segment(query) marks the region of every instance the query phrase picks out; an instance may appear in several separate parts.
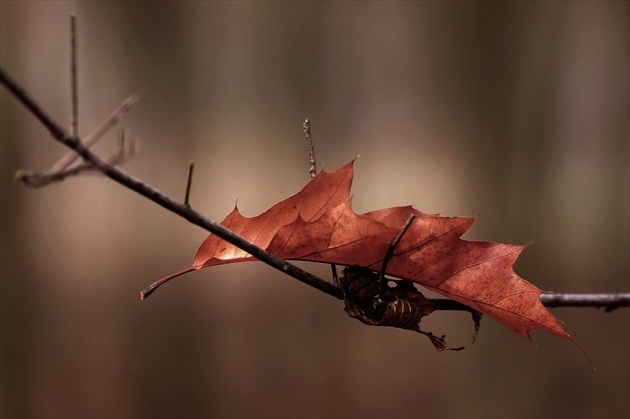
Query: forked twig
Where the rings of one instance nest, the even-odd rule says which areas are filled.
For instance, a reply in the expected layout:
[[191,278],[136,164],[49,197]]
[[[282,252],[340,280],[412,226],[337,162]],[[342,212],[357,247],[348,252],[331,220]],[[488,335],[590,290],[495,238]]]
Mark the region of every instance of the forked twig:
[[[92,165],[87,162],[80,163],[70,168],[79,156],[75,151],[70,151],[54,164],[48,172],[18,170],[15,177],[30,187],[42,187],[54,182],[59,182],[68,177],[96,170]],[[70,37],[71,57],[70,61],[71,83],[71,113],[68,137],[78,139],[78,68],[77,35],[76,26],[77,20],[75,14],[70,14]],[[89,148],[99,140],[113,127],[117,124],[121,116],[132,108],[138,99],[136,95],[132,95],[124,101],[118,109],[111,115],[94,131],[88,137],[82,146]],[[119,164],[125,159],[124,134],[119,143],[119,149],[109,160],[111,164]],[[133,141],[128,148],[133,156],[134,150]]]
[[[107,117],[99,127],[89,134],[83,143],[86,148],[90,148],[97,142],[112,128],[117,125],[121,117],[133,107],[138,102],[138,96],[134,94],[125,99],[122,103],[111,115]],[[51,168],[50,172],[60,172],[67,169],[67,168],[80,157],[76,152],[70,151],[65,155]]]
[[[62,171],[54,171],[46,172],[23,170],[19,170],[14,174],[15,179],[22,182],[27,186],[37,188],[42,187],[54,182],[61,182],[67,178],[85,174],[101,174],[99,169],[89,162],[82,162]],[[118,146],[114,153],[105,161],[110,165],[114,166],[123,163],[127,156],[135,156],[135,150],[133,141],[126,142],[124,132],[121,132],[118,141]]]
[[[31,187],[43,187],[49,185],[50,183],[63,181],[65,178],[78,175],[87,172],[99,171],[92,164],[85,162],[70,167],[79,156],[74,150],[66,154],[48,171],[35,171],[19,170],[15,175],[16,179]],[[102,125],[89,135],[87,139],[82,145],[87,148],[93,145],[110,129],[117,124],[122,114],[128,111],[137,102],[137,96],[133,95],[128,98],[117,110],[104,121]],[[126,156],[135,156],[135,145],[133,141],[127,141],[123,131],[119,139],[119,144],[117,149],[114,153],[107,161],[110,165],[120,164],[124,161]],[[73,136],[68,133],[69,138],[77,139],[77,136]],[[128,150],[125,152],[125,145],[128,145]]]

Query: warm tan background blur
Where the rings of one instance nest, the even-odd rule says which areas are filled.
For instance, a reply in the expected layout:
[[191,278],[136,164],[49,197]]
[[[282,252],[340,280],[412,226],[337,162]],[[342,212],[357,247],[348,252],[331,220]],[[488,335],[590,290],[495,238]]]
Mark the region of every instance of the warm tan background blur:
[[[125,130],[141,145],[141,155],[123,168],[175,197],[183,197],[187,162],[197,163],[191,204],[219,221],[238,203],[244,215],[255,215],[301,188],[308,179],[308,163],[301,125],[307,115],[312,120],[318,163],[331,170],[360,154],[353,191],[357,212],[410,203],[424,211],[455,215],[482,214],[467,238],[531,245],[516,264],[517,273],[544,289],[562,292],[629,292],[629,2],[375,3],[1,2],[1,63],[61,124],[69,123],[69,12],[79,17],[80,134],[87,135],[129,94],[138,93],[141,101],[124,119]],[[344,316],[341,303],[258,263],[213,268],[180,278],[141,303],[138,292],[157,278],[189,265],[206,232],[102,177],[82,177],[34,191],[11,180],[16,169],[46,169],[66,151],[1,87],[2,287],[2,417],[301,417],[629,417],[629,310],[553,309],[600,369],[593,373],[577,347],[543,332],[533,332],[534,344],[486,318],[475,345],[469,345],[474,330],[467,314],[435,313],[424,328],[447,335],[449,344],[468,346],[462,353],[437,353],[425,338],[406,331],[370,328]],[[105,155],[114,149],[115,131],[96,148]],[[329,278],[328,266],[302,264],[316,274]]]

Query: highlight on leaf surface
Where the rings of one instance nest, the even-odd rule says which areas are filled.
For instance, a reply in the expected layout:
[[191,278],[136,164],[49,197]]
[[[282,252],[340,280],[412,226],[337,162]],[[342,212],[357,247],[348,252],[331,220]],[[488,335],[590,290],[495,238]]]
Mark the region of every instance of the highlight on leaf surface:
[[[262,214],[250,218],[242,216],[236,208],[220,223],[224,226],[278,257],[284,259],[328,263],[361,268],[366,272],[379,272],[388,248],[412,213],[415,217],[393,251],[384,274],[415,283],[468,306],[492,318],[504,326],[528,338],[530,330],[541,329],[576,343],[540,301],[541,290],[518,276],[512,267],[524,246],[460,239],[475,221],[473,217],[447,217],[423,213],[408,206],[381,209],[358,215],[351,208],[350,191],[353,175],[353,161],[330,172],[321,171],[296,194],[276,204]],[[200,246],[191,266],[160,280],[143,292],[145,296],[164,283],[184,273],[217,265],[255,260],[251,255],[211,233]],[[413,308],[417,320],[430,312],[424,304],[420,303]],[[400,316],[403,302],[391,307]],[[377,321],[358,315],[354,316],[367,323]],[[400,293],[389,298],[407,301]],[[345,288],[347,312],[350,296]],[[419,329],[416,325],[407,329]],[[410,300],[419,301],[415,296]]]

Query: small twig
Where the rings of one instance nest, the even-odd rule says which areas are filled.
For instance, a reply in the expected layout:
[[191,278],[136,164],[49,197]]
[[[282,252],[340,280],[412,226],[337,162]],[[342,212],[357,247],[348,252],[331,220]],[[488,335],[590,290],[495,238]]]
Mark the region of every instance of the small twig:
[[315,158],[314,147],[311,136],[310,126],[310,122],[308,118],[306,118],[303,124],[303,128],[306,138],[308,144],[309,156],[309,160],[310,166],[309,171],[311,179],[316,176],[316,162]]
[[[65,155],[54,165],[50,171],[34,171],[20,170],[15,174],[15,178],[21,181],[26,185],[32,187],[41,187],[49,185],[50,183],[63,181],[67,177],[74,176],[86,171],[96,170],[89,164],[82,163],[74,167],[68,168],[79,156],[75,151],[71,151]],[[116,125],[122,114],[128,111],[137,101],[137,96],[133,95],[126,99],[118,109],[104,121],[104,123],[91,134],[83,144],[84,147],[89,147],[96,143],[109,129]],[[119,164],[124,161],[125,153],[125,148],[124,133],[119,142],[120,146],[114,156],[107,161],[111,165]],[[135,156],[135,145],[133,141],[128,142],[129,156]],[[70,138],[78,138],[68,134]]]
[[[85,161],[62,171],[52,172],[45,172],[22,170],[18,170],[15,175],[15,179],[30,187],[37,188],[46,186],[54,182],[60,182],[70,177],[87,174],[102,174],[102,172],[90,162]],[[123,163],[127,155],[134,156],[134,150],[133,141],[130,141],[128,147],[129,151],[125,151],[125,137],[123,131],[119,138],[117,150],[105,161],[110,165],[114,166]]]
[[339,278],[337,270],[336,264],[330,264],[332,273],[333,283],[338,286],[340,285]]
[[380,272],[378,281],[379,291],[379,299],[382,294],[385,274],[388,263],[392,256],[395,249],[403,236],[410,226],[412,222],[416,216],[412,212],[407,220],[395,238],[390,245],[384,257],[382,267]]
[[562,294],[546,293],[541,295],[540,299],[543,305],[551,308],[560,307],[584,307],[605,308],[605,312],[610,312],[620,307],[630,307],[630,293],[606,294]]
[[[309,170],[310,178],[312,179],[316,177],[316,161],[315,157],[314,146],[311,135],[311,127],[309,118],[306,118],[303,124],[303,128],[305,136],[307,141],[309,154]],[[339,286],[339,279],[336,264],[332,263],[330,265],[334,284]]]
[[110,165],[114,166],[118,165],[123,164],[128,157],[136,157],[135,143],[132,139],[128,140],[126,135],[124,129],[119,133],[118,139],[118,143],[117,148],[115,152],[107,161]]
[[192,181],[193,172],[194,168],[194,162],[191,161],[189,164],[188,172],[185,195],[184,204],[186,207],[190,207],[189,202],[190,193]]
[[71,136],[78,136],[78,81],[77,58],[77,42],[76,21],[76,17],[74,14],[70,14],[70,30],[71,52],[71,62],[70,66],[71,74],[71,106],[70,133]]
[[20,181],[27,186],[37,188],[45,186],[55,182],[59,182],[69,177],[76,176],[80,174],[84,174],[87,172],[97,170],[90,162],[83,162],[61,172],[43,172],[24,170],[19,170],[14,174],[15,179]]

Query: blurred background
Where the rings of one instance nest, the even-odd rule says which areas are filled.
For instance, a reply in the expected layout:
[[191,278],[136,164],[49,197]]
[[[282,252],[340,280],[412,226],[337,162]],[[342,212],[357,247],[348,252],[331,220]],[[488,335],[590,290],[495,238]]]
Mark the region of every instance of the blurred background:
[[[629,2],[324,2],[1,2],[1,64],[61,125],[70,123],[69,13],[78,15],[80,133],[84,138],[128,96],[137,92],[141,101],[95,149],[104,156],[112,153],[121,128],[138,143],[141,154],[122,168],[175,198],[183,199],[188,161],[196,162],[191,205],[209,217],[220,220],[238,203],[243,215],[254,216],[300,189],[308,180],[308,160],[301,122],[310,117],[318,165],[330,170],[356,157],[353,207],[358,212],[404,204],[442,215],[481,215],[466,238],[530,245],[516,264],[516,273],[545,290],[570,293],[629,292]],[[257,262],[212,268],[181,277],[142,302],[138,292],[159,278],[189,265],[206,232],[103,177],[83,175],[36,191],[12,180],[17,169],[46,169],[67,152],[1,87],[1,412],[3,417],[604,417],[630,416],[629,310],[551,309],[597,365],[595,373],[576,346],[542,331],[533,332],[533,343],[485,318],[474,346],[473,325],[468,314],[436,312],[423,325],[465,351],[438,354],[425,337],[397,329],[369,328],[343,314],[342,303]],[[328,266],[302,263],[302,267],[329,279]]]

